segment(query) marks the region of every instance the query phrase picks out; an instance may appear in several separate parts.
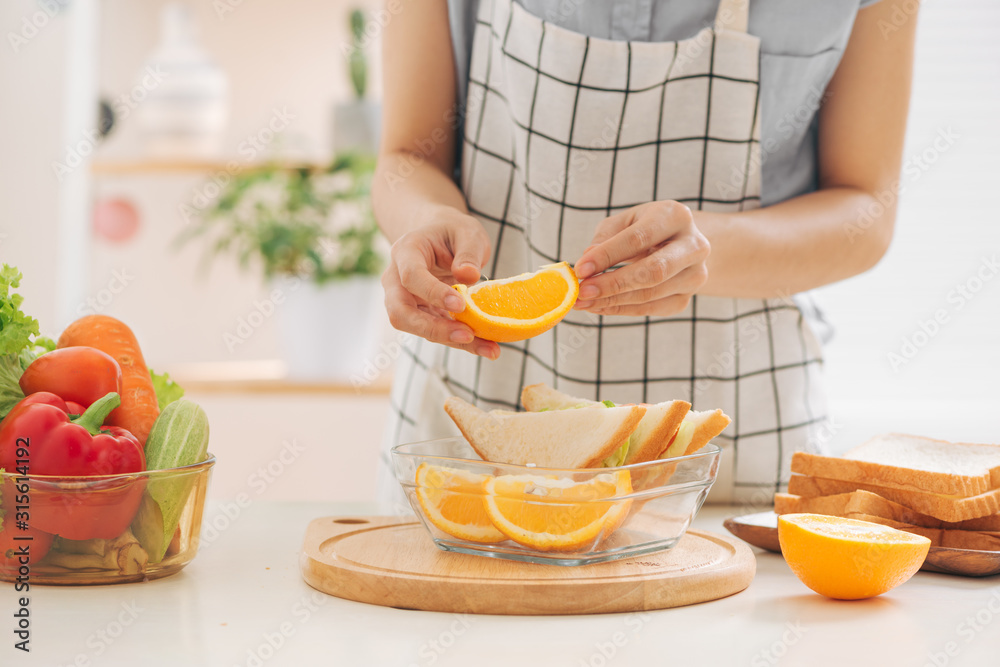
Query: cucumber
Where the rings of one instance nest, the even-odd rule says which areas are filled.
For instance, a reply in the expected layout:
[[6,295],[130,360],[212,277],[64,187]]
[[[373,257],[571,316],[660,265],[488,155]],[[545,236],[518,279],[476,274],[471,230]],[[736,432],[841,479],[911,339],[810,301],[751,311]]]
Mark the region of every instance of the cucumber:
[[[147,470],[153,471],[181,467],[201,462],[206,458],[209,436],[209,426],[207,416],[201,407],[188,399],[179,399],[166,406],[153,425],[145,446]],[[138,513],[132,524],[132,531],[149,556],[150,564],[162,560],[178,527],[182,513],[195,484],[198,472],[167,477],[150,476]]]

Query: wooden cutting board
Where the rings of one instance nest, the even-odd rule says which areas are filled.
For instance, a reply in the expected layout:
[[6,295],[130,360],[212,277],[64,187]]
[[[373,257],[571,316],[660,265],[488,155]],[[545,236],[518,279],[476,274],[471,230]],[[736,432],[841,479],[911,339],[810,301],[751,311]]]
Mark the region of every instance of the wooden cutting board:
[[411,517],[324,517],[309,523],[299,563],[305,581],[316,589],[341,598],[391,607],[445,612],[525,615],[606,613],[659,609],[687,605],[725,597],[743,591],[753,579],[757,563],[750,547],[737,539],[702,531],[689,531],[672,550],[617,561],[572,567],[519,562],[438,550],[422,526]]

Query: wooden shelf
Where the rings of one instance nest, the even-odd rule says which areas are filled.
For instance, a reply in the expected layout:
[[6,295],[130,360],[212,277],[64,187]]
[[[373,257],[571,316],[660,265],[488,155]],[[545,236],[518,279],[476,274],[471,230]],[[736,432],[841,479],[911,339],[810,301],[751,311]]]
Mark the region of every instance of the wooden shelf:
[[286,377],[285,365],[279,360],[254,360],[256,361],[180,364],[167,368],[171,378],[188,392],[195,393],[296,394],[322,394],[348,396],[387,396],[391,388],[391,373],[384,373],[367,384],[356,383],[348,380],[299,380]]
[[324,169],[329,166],[330,161],[288,161],[266,162],[257,161],[249,162],[236,157],[226,160],[173,160],[145,158],[127,159],[98,159],[91,162],[90,171],[96,175],[134,175],[157,174],[201,174],[219,172],[238,172],[262,167],[266,165],[277,164],[284,168],[295,169],[305,168],[310,169]]

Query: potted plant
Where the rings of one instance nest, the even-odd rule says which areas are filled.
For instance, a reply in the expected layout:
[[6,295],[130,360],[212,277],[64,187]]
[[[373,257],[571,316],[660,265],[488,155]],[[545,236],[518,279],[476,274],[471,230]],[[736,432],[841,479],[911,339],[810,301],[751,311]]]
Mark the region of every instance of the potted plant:
[[353,100],[335,105],[333,111],[333,151],[335,155],[347,151],[360,151],[373,154],[377,151],[380,116],[380,105],[367,99],[369,70],[367,57],[365,51],[369,38],[365,31],[366,19],[364,12],[359,9],[350,11],[349,20],[351,40],[342,44],[341,52],[347,63],[348,74],[354,96]]
[[179,239],[180,245],[201,237],[207,244],[206,261],[224,253],[235,257],[243,268],[258,267],[277,295],[274,300],[282,350],[290,378],[312,380],[346,380],[362,372],[365,361],[373,357],[382,334],[381,289],[378,278],[384,263],[383,243],[370,208],[369,195],[374,160],[368,156],[345,153],[325,168],[284,166],[273,163],[239,173]]

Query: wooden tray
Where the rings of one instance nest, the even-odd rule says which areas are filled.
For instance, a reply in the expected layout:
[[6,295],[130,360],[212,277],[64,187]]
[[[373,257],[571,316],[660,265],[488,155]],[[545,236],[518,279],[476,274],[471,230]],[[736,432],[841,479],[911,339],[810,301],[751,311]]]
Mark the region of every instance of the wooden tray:
[[[932,546],[921,569],[925,571],[974,577],[994,576],[1000,573],[1000,551],[981,551]],[[728,518],[723,525],[729,532],[750,544],[769,551],[780,553],[777,530],[777,515],[772,511]]]
[[581,614],[638,611],[682,606],[721,598],[743,591],[753,579],[757,563],[751,549],[737,539],[701,531],[689,531],[672,550],[623,560],[575,567],[527,563],[441,551],[434,544],[423,527],[410,517],[327,517],[309,523],[299,564],[305,581],[318,590],[341,598],[392,607],[448,612],[496,614]]

